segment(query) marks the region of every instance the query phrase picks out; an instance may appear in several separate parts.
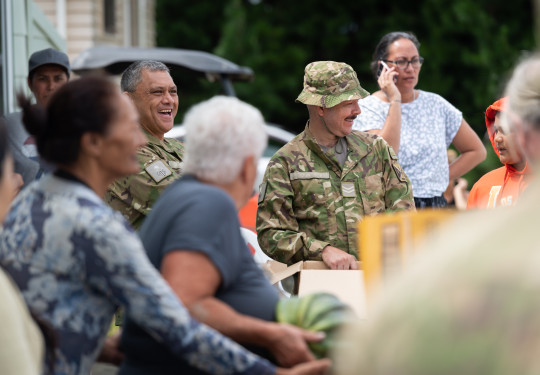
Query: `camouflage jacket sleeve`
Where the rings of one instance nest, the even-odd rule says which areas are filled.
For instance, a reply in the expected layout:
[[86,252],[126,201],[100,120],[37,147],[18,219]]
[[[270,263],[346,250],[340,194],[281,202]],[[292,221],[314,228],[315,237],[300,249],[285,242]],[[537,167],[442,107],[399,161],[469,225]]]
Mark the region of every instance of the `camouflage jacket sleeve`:
[[384,170],[385,192],[385,203],[386,207],[385,212],[392,212],[402,210],[415,210],[415,206],[414,201],[411,182],[399,163],[398,158],[392,148],[381,138],[380,142],[384,143],[381,147],[383,160],[387,166]]
[[347,137],[349,150],[345,164],[341,168],[332,155],[323,153],[307,128],[305,131],[274,155],[269,164],[260,190],[257,217],[257,229],[259,243],[264,252],[274,259],[289,264],[299,260],[320,260],[323,248],[327,245],[331,245],[358,257],[357,246],[357,225],[364,217],[399,210],[414,209],[411,184],[400,165],[394,152],[381,137],[367,133],[356,132]]
[[289,175],[289,170],[284,159],[280,157],[273,157],[266,170],[264,178],[260,188],[257,215],[257,230],[259,243],[264,252],[271,258],[284,263],[291,264],[301,260],[321,260],[322,251],[329,243],[307,235],[304,231],[300,230],[293,207],[294,192]]
[[106,203],[116,210],[122,213],[134,228],[138,229],[151,208],[162,192],[167,187],[181,175],[181,158],[183,154],[183,145],[178,141],[171,139],[166,139],[163,144],[150,141],[147,145],[139,150],[138,159],[140,166],[140,172],[115,181],[109,188],[105,197]]

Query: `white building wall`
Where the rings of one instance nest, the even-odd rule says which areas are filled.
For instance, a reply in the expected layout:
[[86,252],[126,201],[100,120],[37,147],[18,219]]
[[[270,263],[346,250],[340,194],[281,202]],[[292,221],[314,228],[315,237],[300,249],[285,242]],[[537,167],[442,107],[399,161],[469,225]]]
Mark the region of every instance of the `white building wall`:
[[[57,23],[59,10],[58,1],[62,1],[65,5],[65,26],[68,55],[71,61],[82,51],[95,45],[111,45],[128,46],[133,45],[149,47],[155,46],[155,0],[114,0],[115,12],[115,33],[109,33],[105,31],[104,16],[104,0],[33,0],[40,7],[50,21],[61,31],[61,27]],[[136,38],[132,38],[135,32]]]
[[2,57],[6,67],[9,65],[9,71],[3,78],[10,81],[9,87],[3,85],[2,90],[2,94],[5,98],[2,102],[2,110],[6,112],[10,112],[16,109],[15,101],[14,99],[17,92],[24,91],[29,94],[26,80],[28,73],[28,60],[30,55],[34,52],[45,48],[52,47],[66,52],[66,42],[56,31],[54,26],[41,10],[32,0],[2,0],[10,2],[10,21],[9,30],[3,24],[2,31],[10,40],[11,44],[9,48]]

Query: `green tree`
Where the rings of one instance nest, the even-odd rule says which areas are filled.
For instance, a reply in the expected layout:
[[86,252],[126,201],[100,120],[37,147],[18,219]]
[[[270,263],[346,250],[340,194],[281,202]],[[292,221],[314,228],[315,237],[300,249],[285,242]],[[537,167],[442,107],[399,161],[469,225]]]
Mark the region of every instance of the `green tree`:
[[[420,0],[413,3],[391,0],[383,2],[372,0],[331,2],[319,0],[229,0],[225,2],[189,2],[185,0],[158,0],[157,17],[158,45],[164,46],[207,50],[255,70],[254,82],[235,85],[239,97],[261,109],[267,121],[277,123],[295,132],[303,130],[307,115],[305,107],[294,102],[302,87],[303,69],[307,63],[317,60],[332,60],[348,62],[355,69],[363,86],[370,92],[378,90],[369,68],[372,53],[381,36],[390,31],[401,30],[414,31],[421,43],[420,53],[426,58],[420,78],[418,88],[440,94],[461,110],[467,120],[480,136],[485,134],[484,109],[500,96],[508,72],[522,52],[534,50],[534,26],[532,1],[526,0],[510,2],[504,0]],[[474,180],[497,164],[491,157],[472,173],[469,179]],[[184,87],[188,95],[199,99],[198,88],[209,88],[200,80],[194,83],[200,87]]]
[[[212,52],[218,43],[221,35],[224,22],[223,7],[220,1],[216,1],[214,6],[209,6],[209,1],[158,0],[156,4],[156,22],[157,46],[199,50]],[[197,103],[219,93],[221,88],[218,84],[209,82],[204,75],[197,75],[187,70],[173,70],[172,75],[179,90],[179,112],[176,118],[176,122],[181,122],[188,108]]]

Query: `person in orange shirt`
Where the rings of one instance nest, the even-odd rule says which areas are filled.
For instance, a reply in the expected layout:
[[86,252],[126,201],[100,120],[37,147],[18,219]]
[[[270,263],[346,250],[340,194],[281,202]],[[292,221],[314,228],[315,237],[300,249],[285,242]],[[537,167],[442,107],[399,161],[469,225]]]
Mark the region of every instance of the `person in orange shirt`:
[[511,133],[506,132],[501,126],[501,112],[506,104],[507,98],[505,97],[497,101],[488,107],[486,111],[485,118],[488,134],[494,149],[504,166],[489,172],[479,179],[471,189],[467,203],[467,209],[484,208],[491,208],[501,206],[509,206],[515,204],[519,196],[527,186],[530,179],[531,171],[527,164],[525,159],[517,148],[515,142]]

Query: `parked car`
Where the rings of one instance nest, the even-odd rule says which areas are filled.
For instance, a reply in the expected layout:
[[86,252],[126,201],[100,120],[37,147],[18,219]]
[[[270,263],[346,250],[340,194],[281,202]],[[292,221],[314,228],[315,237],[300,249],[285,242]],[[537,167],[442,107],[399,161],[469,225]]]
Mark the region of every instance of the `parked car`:
[[111,75],[119,75],[133,62],[141,60],[156,60],[164,63],[173,69],[186,69],[195,74],[203,74],[211,82],[217,81],[221,83],[224,94],[230,96],[236,96],[232,81],[251,81],[254,76],[253,71],[248,67],[240,66],[228,60],[204,51],[199,51],[183,49],[154,47],[154,48],[107,46],[97,46],[82,51],[71,63],[72,71],[79,75],[94,74],[98,72]]

